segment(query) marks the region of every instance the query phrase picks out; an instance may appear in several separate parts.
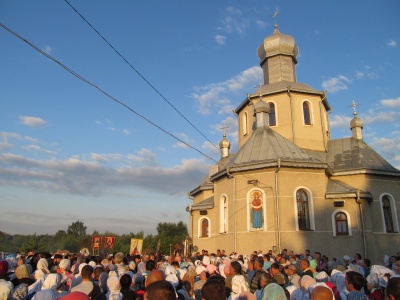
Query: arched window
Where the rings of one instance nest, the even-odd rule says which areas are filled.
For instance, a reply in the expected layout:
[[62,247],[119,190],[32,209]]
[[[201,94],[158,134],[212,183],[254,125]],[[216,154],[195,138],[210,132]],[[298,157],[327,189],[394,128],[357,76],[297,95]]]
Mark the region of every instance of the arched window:
[[392,214],[392,211],[389,197],[386,195],[382,197],[382,207],[384,219],[386,230],[386,232],[391,233],[395,232],[394,231],[394,226]]
[[306,125],[311,125],[311,117],[310,106],[309,102],[305,101],[303,103],[303,107],[304,123]]
[[349,235],[349,230],[347,216],[344,212],[337,212],[335,215],[335,223],[336,235]]
[[269,126],[276,126],[276,119],[275,104],[271,102],[268,103],[270,108],[269,119]]
[[228,230],[228,201],[226,196],[222,196],[220,202],[220,233],[226,233]]
[[298,189],[296,193],[297,208],[298,226],[299,230],[310,230],[310,221],[309,206],[309,202],[308,195],[305,190],[301,189]]
[[206,238],[209,237],[209,222],[207,218],[203,218],[200,223],[201,225],[201,229],[200,227],[201,233],[200,237],[202,238]]
[[247,135],[248,131],[247,129],[248,123],[247,125],[248,121],[248,117],[247,112],[244,112],[242,120],[242,126],[243,136]]

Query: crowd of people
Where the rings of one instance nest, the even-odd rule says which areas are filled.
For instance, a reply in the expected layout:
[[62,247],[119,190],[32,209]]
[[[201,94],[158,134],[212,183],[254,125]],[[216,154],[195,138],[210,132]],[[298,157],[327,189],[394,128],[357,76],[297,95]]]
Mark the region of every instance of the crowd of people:
[[194,300],[259,299],[266,300],[351,300],[366,299],[389,300],[400,299],[400,252],[392,256],[384,256],[383,262],[374,264],[357,253],[351,256],[329,258],[317,251],[312,254],[308,249],[299,255],[285,249],[280,254],[274,254],[271,250],[263,255],[261,250],[248,255],[242,255],[234,252],[228,255],[222,249],[213,253],[203,250],[188,257],[176,253],[170,256],[157,255],[153,253],[132,256],[117,252],[106,257],[96,256],[88,257],[71,254],[64,255],[41,252],[25,256],[18,253],[15,258],[0,260],[0,300],[12,299],[19,300],[52,300],[56,299],[71,300],[91,299],[104,300]]

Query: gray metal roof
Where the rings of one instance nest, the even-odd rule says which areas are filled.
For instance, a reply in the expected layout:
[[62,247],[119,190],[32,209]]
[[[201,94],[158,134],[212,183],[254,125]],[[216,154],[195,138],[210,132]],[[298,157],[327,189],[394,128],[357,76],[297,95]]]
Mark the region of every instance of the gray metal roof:
[[278,157],[282,161],[288,162],[311,163],[322,163],[320,160],[311,156],[305,151],[291,142],[275,131],[268,127],[258,127],[249,139],[238,151],[229,164],[229,166],[251,164],[272,161],[277,161]]
[[360,198],[365,198],[372,199],[372,196],[370,192],[361,191],[356,188],[353,187],[342,182],[335,180],[328,180],[328,182],[325,196],[327,199],[344,198],[356,198],[357,196],[357,191],[359,194]]
[[202,201],[191,206],[191,210],[205,210],[210,209],[214,207],[214,197],[210,197]]
[[346,138],[329,141],[328,146],[327,162],[334,173],[335,172],[341,172],[359,170],[365,170],[394,173],[398,176],[400,175],[400,171],[394,167],[362,140],[357,139],[351,138]]

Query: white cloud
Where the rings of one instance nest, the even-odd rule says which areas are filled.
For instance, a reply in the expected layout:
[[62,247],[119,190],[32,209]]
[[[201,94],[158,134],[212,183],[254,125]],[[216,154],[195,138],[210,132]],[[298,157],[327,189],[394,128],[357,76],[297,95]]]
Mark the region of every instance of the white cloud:
[[[208,171],[208,166],[203,159],[184,160],[178,165],[168,167],[156,166],[129,166],[129,161],[121,168],[104,167],[97,161],[83,161],[77,158],[70,158],[66,160],[36,160],[12,154],[0,154],[0,186],[17,186],[22,188],[26,187],[41,191],[82,195],[102,196],[114,194],[124,189],[133,189],[138,188],[142,190],[171,195],[182,195],[196,182],[200,181]],[[143,148],[136,158],[154,160],[153,152]]]
[[387,45],[391,47],[396,47],[397,46],[397,42],[395,40],[391,39],[391,40],[387,42]]
[[337,115],[332,115],[334,116],[330,118],[330,127],[333,128],[345,127],[349,128],[350,126],[350,122],[352,118],[348,117],[349,116]]
[[226,37],[221,35],[216,35],[215,39],[217,43],[217,44],[222,45],[224,45],[226,41]]
[[259,29],[263,29],[267,27],[268,25],[268,23],[262,20],[256,20],[256,24]]
[[50,54],[52,51],[53,50],[50,46],[46,45],[44,49],[42,49],[45,53]]
[[356,78],[360,79],[364,77],[365,76],[365,72],[361,71],[357,71],[356,74]]
[[339,75],[338,77],[328,78],[330,79],[326,80],[322,83],[322,87],[329,92],[334,93],[338,92],[342,90],[347,90],[347,84],[352,82],[349,78],[343,75]]
[[392,108],[400,108],[400,97],[392,99],[384,99],[379,101],[382,106]]
[[216,83],[201,87],[196,88],[196,92],[192,93],[192,97],[196,100],[198,107],[198,111],[202,114],[211,114],[211,112],[215,111],[219,114],[224,114],[231,113],[234,106],[230,99],[231,93],[239,93],[244,92],[245,89],[251,89],[262,80],[262,69],[258,66],[254,66],[244,71],[240,74],[223,82]]
[[141,164],[142,165],[150,166],[154,166],[158,165],[157,157],[156,157],[155,153],[148,149],[143,148],[137,152],[137,155],[133,155],[133,154],[127,156],[128,158],[137,162]]
[[123,131],[123,134],[128,135],[132,134],[131,133],[128,129],[123,129],[122,133]]
[[30,151],[42,152],[48,154],[55,154],[55,152],[50,150],[45,149],[37,145],[29,145],[27,146],[23,146],[22,149]]
[[243,14],[241,10],[232,6],[230,6],[226,9],[225,14],[225,15],[221,20],[221,25],[218,29],[229,33],[233,33],[244,34],[244,33],[249,26],[250,23],[248,19],[242,18]]
[[38,128],[44,126],[46,123],[46,121],[41,118],[29,116],[20,116],[19,118],[21,123],[28,126]]
[[370,143],[372,147],[376,148],[377,152],[379,153],[389,160],[391,160],[397,163],[400,163],[400,155],[397,153],[400,153],[400,137],[398,136],[392,138],[382,137],[376,137],[372,139],[371,143]]

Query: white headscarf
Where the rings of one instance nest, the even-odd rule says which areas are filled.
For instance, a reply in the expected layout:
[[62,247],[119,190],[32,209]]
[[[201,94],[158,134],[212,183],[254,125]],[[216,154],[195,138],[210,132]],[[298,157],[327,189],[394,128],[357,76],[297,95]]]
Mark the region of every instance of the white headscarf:
[[46,278],[42,285],[41,290],[45,290],[49,289],[55,291],[53,292],[57,292],[57,289],[60,284],[60,276],[57,274],[48,274]]
[[0,282],[0,300],[7,300],[9,297],[13,289],[14,288],[12,283],[8,281],[1,279]]
[[179,282],[178,277],[176,275],[176,271],[174,267],[172,266],[167,266],[165,270],[166,280],[170,282],[175,288],[178,286]]

